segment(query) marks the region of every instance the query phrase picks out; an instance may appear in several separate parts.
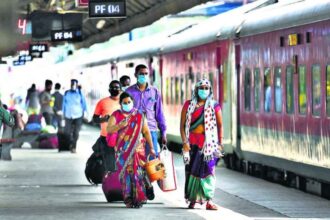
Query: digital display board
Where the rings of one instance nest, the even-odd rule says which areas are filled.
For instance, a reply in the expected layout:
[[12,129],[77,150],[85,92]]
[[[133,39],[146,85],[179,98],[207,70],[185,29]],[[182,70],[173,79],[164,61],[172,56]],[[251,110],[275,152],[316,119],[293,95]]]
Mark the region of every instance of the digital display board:
[[52,32],[51,30],[51,40],[54,41],[82,41],[82,31],[80,30],[56,30],[58,31],[53,30]]
[[126,17],[126,4],[125,0],[112,0],[108,1],[104,0],[93,0],[89,1],[89,17]]

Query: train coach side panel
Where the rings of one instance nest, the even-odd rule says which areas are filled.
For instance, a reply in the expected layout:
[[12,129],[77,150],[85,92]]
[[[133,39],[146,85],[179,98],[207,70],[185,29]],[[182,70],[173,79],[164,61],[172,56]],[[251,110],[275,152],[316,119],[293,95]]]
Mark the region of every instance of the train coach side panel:
[[[241,147],[243,151],[250,152],[314,166],[325,168],[330,168],[330,138],[329,119],[330,113],[329,102],[330,66],[330,48],[329,44],[330,34],[330,20],[269,33],[241,38],[242,54],[242,70],[240,75],[241,83],[240,88],[242,105],[240,109],[241,131]],[[260,96],[258,101],[260,109],[256,112],[255,101],[256,94],[255,87],[255,68],[260,69]],[[269,72],[271,91],[271,106],[269,111],[265,109],[266,101],[266,88],[267,82],[266,72]],[[276,108],[275,95],[280,86],[282,97],[280,106]],[[300,43],[289,46],[292,34],[298,34]],[[250,86],[245,85],[250,79]],[[251,106],[246,106],[248,101]],[[284,45],[280,45],[282,40]]]

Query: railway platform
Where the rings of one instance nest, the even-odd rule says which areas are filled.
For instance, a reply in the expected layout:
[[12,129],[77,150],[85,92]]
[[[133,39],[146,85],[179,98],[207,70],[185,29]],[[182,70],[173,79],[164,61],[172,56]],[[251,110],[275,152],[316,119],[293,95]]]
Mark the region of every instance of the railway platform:
[[91,146],[98,136],[98,129],[85,125],[81,131],[76,155],[64,152],[59,153],[55,150],[27,149],[12,149],[13,161],[0,161],[0,220],[22,219],[27,220],[68,219],[155,219],[159,220],[180,219],[267,219],[330,219],[330,201],[310,194],[269,182],[227,169],[221,166],[217,167],[216,173],[217,177],[217,186],[214,201],[219,207],[219,211],[206,211],[204,206],[197,205],[194,210],[188,209],[183,197],[184,168],[180,154],[175,156],[175,160],[179,186],[176,191],[168,192],[163,192],[154,184],[156,198],[139,209],[127,209],[122,202],[107,203],[100,185],[94,186],[89,184],[84,175],[85,163],[92,151]]

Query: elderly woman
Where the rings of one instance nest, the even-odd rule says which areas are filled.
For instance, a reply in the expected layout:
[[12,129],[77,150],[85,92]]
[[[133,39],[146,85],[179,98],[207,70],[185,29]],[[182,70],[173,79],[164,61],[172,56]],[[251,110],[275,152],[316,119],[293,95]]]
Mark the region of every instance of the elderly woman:
[[185,169],[186,173],[185,186],[185,200],[191,204],[187,207],[193,209],[196,203],[202,204],[206,201],[206,210],[218,210],[217,206],[212,201],[215,189],[215,166],[218,159],[221,155],[223,134],[221,110],[220,105],[214,101],[210,82],[206,79],[202,79],[196,83],[192,99],[185,102],[181,114],[180,131],[183,144],[183,154],[186,155],[186,165]]
[[155,152],[153,149],[153,145],[150,132],[145,118],[143,114],[133,107],[133,100],[131,95],[125,92],[120,95],[120,101],[121,109],[114,112],[109,119],[107,130],[110,135],[116,136],[116,143],[115,148],[116,154],[116,158],[120,181],[122,186],[122,195],[127,208],[138,208],[143,206],[141,205],[147,201],[147,192],[148,188],[152,187],[145,172],[144,165],[146,160],[145,155],[145,151],[146,141],[150,147],[150,153],[155,157]]

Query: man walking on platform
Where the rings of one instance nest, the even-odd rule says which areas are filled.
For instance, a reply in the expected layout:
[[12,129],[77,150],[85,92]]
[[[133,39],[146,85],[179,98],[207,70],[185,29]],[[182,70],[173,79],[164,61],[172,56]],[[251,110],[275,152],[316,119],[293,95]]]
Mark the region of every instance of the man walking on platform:
[[[161,95],[157,88],[153,86],[149,85],[148,69],[145,65],[141,64],[136,66],[134,75],[137,79],[137,83],[127,88],[126,92],[132,95],[134,102],[134,107],[142,111],[146,116],[151,134],[155,152],[157,157],[159,152],[158,145],[158,135],[157,133],[159,127],[161,136],[162,141],[162,145],[167,143],[166,134],[166,124],[162,106]],[[149,147],[146,147],[146,156],[150,155],[149,154]]]
[[99,100],[96,106],[93,117],[93,122],[99,124],[100,124],[101,130],[100,136],[96,142],[95,146],[99,149],[92,149],[103,153],[106,171],[114,171],[115,167],[115,153],[113,148],[108,147],[106,139],[107,133],[107,127],[108,121],[112,113],[120,108],[119,99],[121,88],[120,82],[114,79],[109,85],[110,96]]
[[63,98],[63,106],[62,110],[65,120],[65,127],[64,132],[70,136],[71,144],[70,149],[72,153],[76,153],[76,146],[83,120],[84,112],[87,111],[86,101],[80,90],[78,90],[78,80],[72,78],[71,83],[71,89],[66,91]]
[[47,125],[52,125],[52,122],[54,114],[53,107],[54,103],[51,95],[52,85],[53,85],[52,81],[47,79],[45,82],[45,89],[39,96],[40,105],[41,107],[40,112],[43,116],[45,119]]
[[52,96],[53,96],[55,100],[54,101],[54,105],[53,109],[55,114],[54,120],[55,124],[58,128],[60,128],[64,125],[61,125],[61,122],[63,118],[62,108],[63,104],[63,96],[60,92],[61,85],[60,83],[56,83],[55,86],[55,91]]

